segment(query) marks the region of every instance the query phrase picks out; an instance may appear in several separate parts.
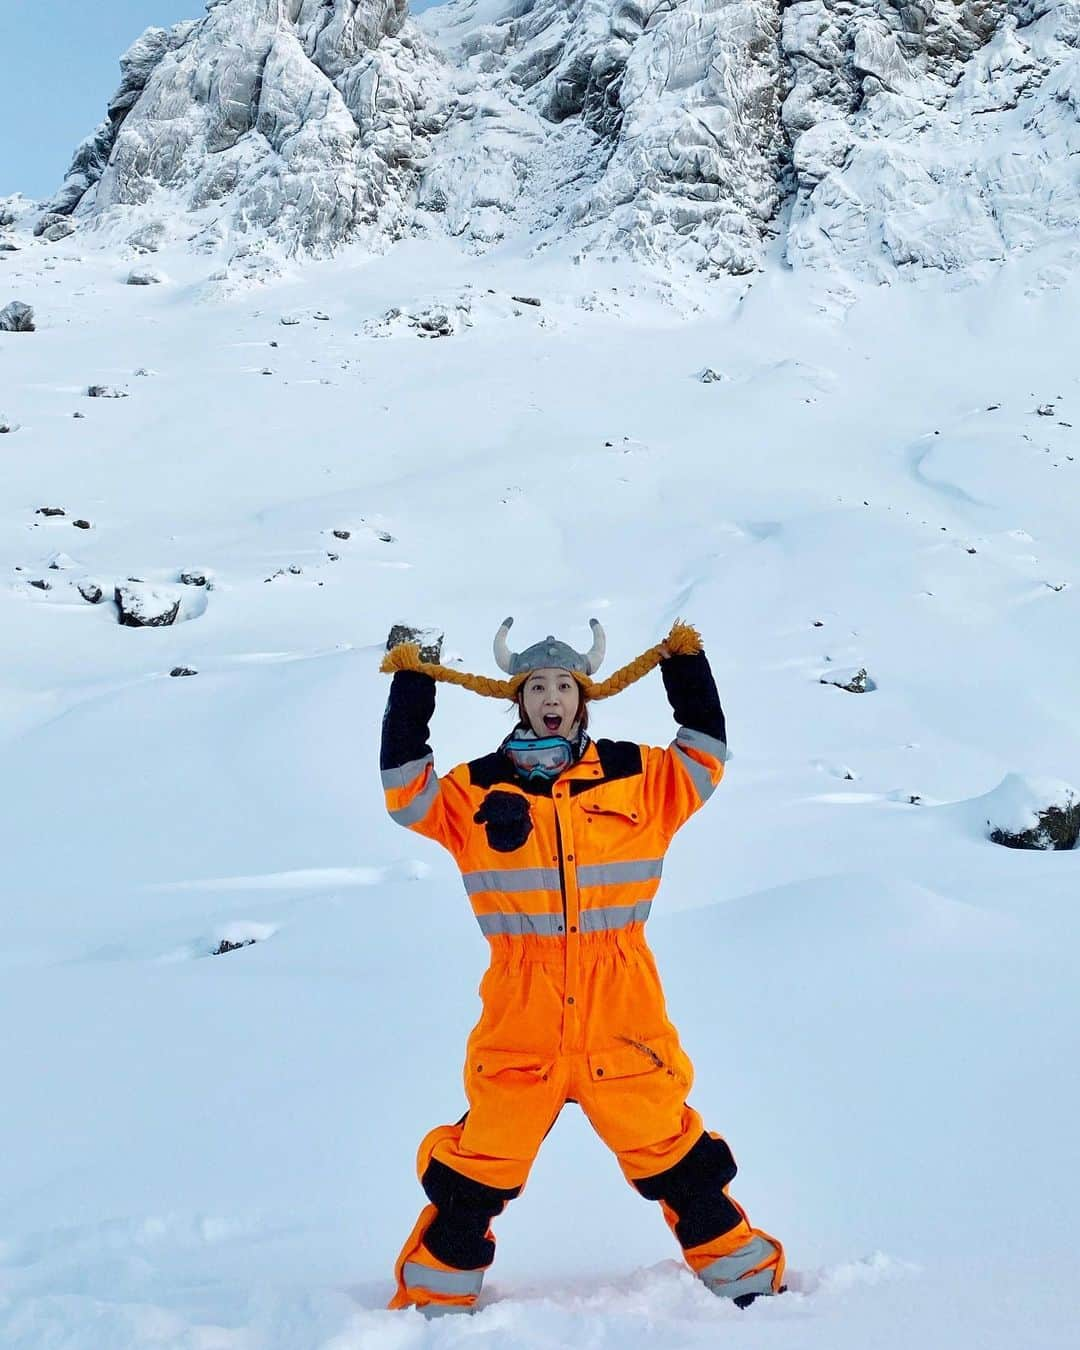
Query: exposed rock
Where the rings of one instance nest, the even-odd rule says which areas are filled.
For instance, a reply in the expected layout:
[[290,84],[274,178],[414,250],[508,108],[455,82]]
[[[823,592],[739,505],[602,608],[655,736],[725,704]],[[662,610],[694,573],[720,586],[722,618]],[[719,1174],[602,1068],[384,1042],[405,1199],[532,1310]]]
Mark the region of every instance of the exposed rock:
[[182,571],[179,576],[180,583],[185,585],[197,587],[205,587],[208,583],[208,578],[206,573],[201,571]]
[[1042,417],[1050,417],[1054,416],[1055,408],[1053,404],[1045,404],[1037,406],[1036,410],[1036,414]]
[[334,529],[332,532],[334,537],[340,540],[347,540],[351,537],[351,533],[349,530],[341,529]]
[[20,251],[20,249],[18,245],[12,242],[4,240],[0,240],[0,253],[12,253]]
[[92,528],[91,522],[80,518],[72,521],[73,527],[84,530],[88,530]]
[[0,209],[0,228],[8,228],[16,223],[17,218],[15,212],[9,208],[4,207]]
[[3,414],[0,414],[0,434],[8,434],[13,433],[19,429],[19,425]]
[[147,269],[141,270],[131,270],[126,279],[126,284],[133,286],[147,286],[163,284],[168,280],[166,276],[162,271]]
[[103,599],[103,592],[102,587],[95,582],[88,579],[85,579],[77,583],[77,588],[83,599],[92,604],[97,604]]
[[80,566],[77,562],[64,552],[58,552],[52,556],[48,564],[49,570],[71,570],[76,569]]
[[47,591],[52,590],[51,583],[43,579],[35,579],[30,580],[29,585],[43,591]]
[[168,626],[175,623],[180,610],[180,597],[171,591],[133,584],[115,586],[114,598],[119,610],[120,625],[136,627],[149,627]]
[[66,513],[64,508],[56,507],[39,507],[34,513],[40,515],[47,517],[63,517]]
[[1080,839],[1080,795],[1067,784],[1044,781],[1029,781],[1017,775],[1009,775],[994,795],[994,803],[1008,819],[995,824],[987,818],[988,838],[994,843],[1015,849],[1060,850],[1075,849]]
[[87,392],[87,396],[93,398],[109,398],[113,399],[130,397],[128,392],[112,386],[100,385],[95,384],[88,387]]
[[19,301],[12,301],[0,311],[0,331],[9,332],[30,332],[35,331],[34,314],[31,306]]
[[[231,941],[227,939],[222,939],[217,947],[213,950],[212,955],[217,956],[241,949],[247,946],[256,944],[257,939],[253,938],[248,938],[240,941]],[[184,672],[187,673],[196,673],[194,672]]]
[[514,295],[510,298],[519,303],[537,307],[541,306],[541,302],[538,298]]
[[395,624],[391,628],[386,641],[386,652],[401,644],[414,643],[419,646],[421,660],[433,664],[440,663],[444,636],[443,631],[433,628],[419,628],[402,624]]
[[178,666],[173,668],[170,672],[170,677],[188,677],[197,675],[198,672],[193,668],[185,666]]
[[875,682],[868,674],[866,668],[860,667],[856,672],[837,672],[828,678],[821,678],[819,683],[833,685],[847,692],[858,694],[874,691],[877,687]]
[[707,384],[715,382],[728,382],[730,377],[722,373],[717,372],[710,368],[705,368],[702,372],[699,378],[702,383]]

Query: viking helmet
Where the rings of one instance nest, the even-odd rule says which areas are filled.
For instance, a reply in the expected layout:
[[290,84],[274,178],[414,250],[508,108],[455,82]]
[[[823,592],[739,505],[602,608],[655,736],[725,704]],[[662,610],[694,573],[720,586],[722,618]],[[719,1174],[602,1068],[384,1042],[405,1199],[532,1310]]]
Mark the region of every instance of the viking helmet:
[[549,634],[543,641],[534,644],[520,653],[510,652],[506,638],[514,620],[510,616],[501,624],[494,641],[494,655],[500,669],[510,676],[526,674],[538,669],[549,668],[563,669],[591,677],[598,669],[604,658],[606,643],[603,629],[597,618],[589,619],[593,633],[593,644],[588,653],[583,654]]

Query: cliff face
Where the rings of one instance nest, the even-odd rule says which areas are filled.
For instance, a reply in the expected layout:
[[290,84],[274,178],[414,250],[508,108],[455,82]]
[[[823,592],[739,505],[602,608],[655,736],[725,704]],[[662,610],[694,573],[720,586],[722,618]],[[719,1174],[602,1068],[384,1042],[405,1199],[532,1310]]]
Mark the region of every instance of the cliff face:
[[355,238],[376,249],[409,231],[445,229],[476,249],[521,232],[545,241],[569,235],[583,249],[627,252],[713,271],[745,272],[760,267],[768,241],[780,234],[789,262],[883,271],[909,263],[957,269],[1004,257],[1080,222],[1080,185],[1069,164],[1080,146],[1080,0],[658,0],[454,0],[412,23],[399,0],[216,0],[203,19],[145,33],[122,59],[122,83],[101,126],[80,148],[52,209],[81,218],[116,219],[135,206],[201,218],[195,234],[207,248],[270,241],[290,251],[322,255]]

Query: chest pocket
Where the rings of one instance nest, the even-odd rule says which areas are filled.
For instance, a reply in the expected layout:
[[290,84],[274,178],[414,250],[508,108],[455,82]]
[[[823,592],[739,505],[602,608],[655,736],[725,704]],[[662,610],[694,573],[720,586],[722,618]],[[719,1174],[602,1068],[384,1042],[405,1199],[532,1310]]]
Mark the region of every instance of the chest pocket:
[[492,790],[485,798],[480,808],[473,817],[474,822],[484,826],[489,846],[495,851],[506,853],[515,851],[523,846],[532,832],[533,824],[528,800],[521,794]]

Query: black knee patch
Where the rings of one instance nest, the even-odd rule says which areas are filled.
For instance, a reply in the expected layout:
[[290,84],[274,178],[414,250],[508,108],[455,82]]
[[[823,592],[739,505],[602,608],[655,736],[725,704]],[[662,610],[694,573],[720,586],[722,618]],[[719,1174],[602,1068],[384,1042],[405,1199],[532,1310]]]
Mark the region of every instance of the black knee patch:
[[473,1269],[489,1266],[494,1258],[494,1243],[486,1235],[491,1221],[511,1199],[516,1198],[522,1188],[502,1189],[487,1186],[462,1175],[434,1158],[425,1170],[422,1180],[423,1189],[438,1211],[423,1237],[424,1246],[439,1260],[457,1269]]
[[529,837],[533,827],[529,804],[526,798],[520,794],[498,791],[493,791],[486,795],[480,808],[474,816],[474,823],[484,824],[490,848],[499,852],[512,852],[522,847]]
[[677,1216],[675,1232],[681,1247],[691,1248],[716,1238],[734,1228],[742,1219],[742,1215],[723,1190],[737,1174],[737,1165],[726,1142],[705,1133],[679,1163],[659,1174],[636,1181],[634,1185],[646,1199],[664,1202]]

